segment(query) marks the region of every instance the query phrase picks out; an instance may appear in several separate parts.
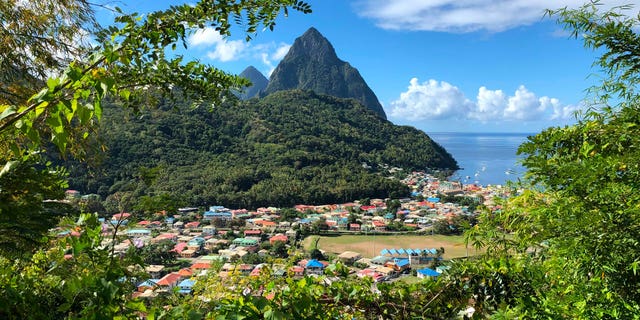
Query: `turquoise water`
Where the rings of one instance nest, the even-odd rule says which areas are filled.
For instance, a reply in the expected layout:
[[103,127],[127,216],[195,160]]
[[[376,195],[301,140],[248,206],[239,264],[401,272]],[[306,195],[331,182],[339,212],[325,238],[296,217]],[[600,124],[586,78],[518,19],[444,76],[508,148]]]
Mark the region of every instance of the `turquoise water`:
[[523,174],[523,168],[517,163],[518,159],[516,152],[519,145],[525,141],[532,134],[526,133],[428,133],[430,137],[445,148],[457,160],[461,169],[450,179],[467,183],[474,183],[484,185],[503,185],[508,180],[516,180]]

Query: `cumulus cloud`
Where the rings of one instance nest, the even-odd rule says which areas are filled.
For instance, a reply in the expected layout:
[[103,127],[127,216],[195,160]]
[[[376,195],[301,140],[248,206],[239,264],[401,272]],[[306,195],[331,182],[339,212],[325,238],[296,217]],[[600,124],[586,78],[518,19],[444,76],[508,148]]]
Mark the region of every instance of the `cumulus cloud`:
[[190,35],[188,39],[188,43],[192,46],[208,46],[216,44],[224,41],[223,37],[215,30],[212,28],[201,29],[197,30],[194,34]]
[[191,47],[207,49],[205,56],[210,59],[224,62],[237,60],[245,58],[256,58],[261,59],[268,74],[272,72],[277,64],[287,53],[292,45],[284,43],[276,44],[275,42],[251,45],[243,40],[230,40],[222,36],[212,28],[205,28],[195,32],[189,36],[188,42]]
[[[547,0],[476,0],[472,1],[450,0],[360,0],[356,2],[355,7],[359,15],[373,19],[380,28],[398,30],[415,30],[457,32],[466,32],[481,31],[498,32],[519,26],[532,24],[542,19],[545,9],[551,8],[572,7],[578,7],[583,4],[584,0],[558,0],[551,2]],[[602,2],[608,7],[625,4],[627,0],[610,0]]]
[[412,78],[407,91],[402,93],[399,99],[391,103],[391,116],[399,118],[416,119],[439,119],[450,118],[461,112],[467,112],[467,108],[472,107],[472,102],[465,98],[461,90],[454,86],[446,82],[439,82],[435,80],[430,80],[421,84],[419,83],[417,78]]
[[241,58],[248,46],[243,40],[227,40],[215,30],[212,28],[206,28],[197,31],[188,37],[188,43],[194,47],[213,47],[213,50],[208,51],[205,55],[212,60],[218,60],[224,62],[236,60]]
[[232,41],[224,41],[217,44],[214,50],[207,53],[207,57],[213,60],[218,60],[223,62],[235,60],[239,59],[243,53],[247,46],[242,40],[236,40]]
[[571,118],[575,112],[581,108],[571,105],[562,105],[558,99],[545,96],[539,97],[522,85],[516,90],[512,96],[507,96],[503,90],[491,90],[484,87],[480,87],[475,101],[468,100],[460,89],[444,81],[439,82],[432,79],[421,84],[417,78],[412,78],[407,91],[401,93],[398,99],[390,103],[390,113],[391,117],[413,121],[445,119],[454,119],[477,120],[483,122],[496,121],[524,121],[547,120],[563,120]]

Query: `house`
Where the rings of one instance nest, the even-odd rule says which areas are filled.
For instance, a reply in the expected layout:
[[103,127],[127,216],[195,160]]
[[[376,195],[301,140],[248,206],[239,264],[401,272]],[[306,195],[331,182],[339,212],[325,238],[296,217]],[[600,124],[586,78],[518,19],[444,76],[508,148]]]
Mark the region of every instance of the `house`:
[[371,277],[374,281],[375,282],[380,282],[384,277],[384,275],[374,269],[367,268],[362,270],[361,270],[356,273],[356,276],[360,278],[369,277]]
[[377,220],[373,220],[372,222],[374,229],[374,230],[379,231],[385,231],[386,229],[386,225],[384,222]]
[[199,221],[191,221],[193,222],[189,222],[184,225],[185,229],[186,228],[194,229],[199,227],[200,223]]
[[158,279],[150,279],[146,280],[137,285],[137,291],[141,293],[146,291],[149,290],[154,290],[158,287],[157,282],[160,280]]
[[180,256],[183,258],[191,258],[195,256],[196,252],[195,250],[191,249],[187,249],[180,252]]
[[150,223],[150,221],[146,220],[144,220],[139,222],[138,221],[137,226],[142,227],[147,227]]
[[379,266],[375,268],[376,271],[382,274],[385,278],[386,279],[392,278],[397,276],[398,274],[394,269],[387,267],[383,266]]
[[227,240],[221,240],[219,239],[211,238],[205,241],[205,248],[210,251],[212,251],[216,248],[218,247],[222,247],[227,244],[228,244]]
[[151,235],[151,231],[147,229],[130,229],[126,231],[128,237],[140,237],[149,236]]
[[352,265],[363,256],[359,253],[351,251],[346,251],[338,255],[338,259],[342,262],[348,265]]
[[202,227],[202,234],[205,235],[212,235],[216,234],[216,227],[209,225]]
[[172,250],[173,251],[179,254],[181,254],[187,247],[187,243],[181,242],[182,243],[177,243]]
[[149,265],[145,267],[145,271],[148,273],[151,278],[160,278],[163,273],[163,271],[165,267],[164,265]]
[[178,285],[178,283],[181,278],[180,274],[176,272],[173,272],[166,275],[157,281],[157,285],[163,290],[170,290]]
[[254,265],[248,264],[241,264],[237,266],[237,270],[243,275],[250,275],[254,268]]
[[190,294],[192,291],[196,281],[194,280],[189,279],[185,279],[178,284],[179,289],[178,293],[183,294]]
[[290,229],[286,231],[285,234],[287,237],[295,239],[297,235],[297,231],[292,229]]
[[235,238],[232,243],[238,246],[246,247],[250,247],[257,246],[258,244],[258,240],[249,238]]
[[372,214],[373,214],[378,211],[378,207],[377,207],[374,205],[369,205],[367,206],[361,206],[360,209],[361,210],[367,213]]
[[349,230],[352,231],[360,231],[361,229],[361,225],[356,223],[353,223],[349,224]]
[[420,278],[427,278],[434,279],[436,278],[441,274],[435,270],[429,268],[425,268],[423,269],[417,270],[417,277]]
[[204,213],[203,219],[207,221],[213,220],[214,219],[231,220],[233,216],[231,212],[227,209],[221,206],[211,206],[209,210]]
[[117,213],[119,214],[115,214],[112,216],[112,220],[121,221],[128,219],[130,216],[130,214],[128,213]]
[[250,236],[258,236],[258,237],[262,234],[262,230],[256,229],[249,229],[244,231],[244,235],[245,237]]
[[277,226],[276,222],[267,220],[256,220],[255,222],[254,220],[254,225],[258,226],[263,230],[274,230]]
[[343,217],[337,220],[338,225],[337,225],[339,229],[347,229],[348,224],[349,226],[348,219],[349,218]]
[[293,274],[294,277],[300,277],[304,275],[305,268],[304,268],[300,266],[292,266],[290,269],[290,270]]
[[116,226],[126,226],[129,222],[128,218],[132,215],[131,214],[124,212],[122,213],[114,214],[111,218],[111,225]]
[[202,249],[206,241],[204,238],[200,237],[194,237],[194,238],[190,240],[187,244],[188,248],[195,251]]
[[[190,278],[193,274],[193,272],[191,268],[183,268],[178,271],[178,274],[183,278]],[[193,264],[192,267],[193,269]]]
[[178,212],[182,214],[194,213],[198,211],[198,208],[196,207],[186,207],[182,208],[178,208]]
[[387,223],[392,221],[392,220],[396,218],[396,216],[392,213],[386,213],[384,216],[384,218]]
[[178,237],[178,235],[174,233],[162,233],[160,234],[151,240],[152,243],[158,243],[164,241],[169,241],[176,242]]
[[199,275],[202,271],[207,270],[211,268],[211,264],[210,263],[198,262],[191,265],[190,270],[194,273],[198,273]]
[[411,267],[409,259],[405,259],[395,258],[391,261],[389,261],[384,265],[387,267],[392,268],[395,272],[400,273],[406,272],[407,271],[411,269]]
[[270,244],[273,245],[275,242],[280,241],[286,243],[288,242],[288,237],[285,235],[281,234],[277,234],[269,239]]
[[306,263],[305,268],[307,274],[309,274],[322,275],[325,267],[325,265],[319,261],[315,259],[311,259]]
[[382,266],[384,265],[389,261],[393,259],[387,256],[378,256],[371,259],[371,263],[374,265],[377,265]]

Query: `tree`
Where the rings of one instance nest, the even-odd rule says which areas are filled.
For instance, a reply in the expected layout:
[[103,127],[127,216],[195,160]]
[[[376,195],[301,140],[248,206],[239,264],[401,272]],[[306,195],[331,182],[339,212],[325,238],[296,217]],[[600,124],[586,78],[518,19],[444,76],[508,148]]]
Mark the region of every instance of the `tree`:
[[275,256],[281,258],[287,258],[288,256],[288,252],[287,247],[285,242],[281,241],[275,241],[271,248],[270,247],[270,252]]
[[0,70],[4,71],[0,74],[0,105],[17,105],[26,103],[28,99],[42,87],[47,76],[51,71],[64,69],[72,57],[77,57],[85,54],[88,47],[88,37],[83,39],[81,35],[98,30],[90,3],[82,0],[70,1],[40,0],[36,2],[9,0],[0,4],[0,16],[4,24],[0,31],[0,37],[3,41],[3,45],[0,49]]
[[178,255],[172,248],[176,245],[170,240],[164,240],[157,243],[153,243],[145,246],[141,249],[140,255],[146,265],[167,265],[165,266],[173,265],[176,263]]
[[603,53],[594,63],[604,72],[602,84],[590,90],[593,105],[580,116],[576,125],[550,128],[531,138],[518,149],[524,156],[528,188],[519,195],[503,202],[503,210],[483,213],[480,225],[467,235],[468,241],[487,250],[485,260],[494,263],[500,259],[511,266],[500,273],[505,286],[502,296],[509,302],[501,306],[493,304],[497,311],[510,316],[525,314],[540,317],[569,318],[638,318],[640,314],[640,276],[637,271],[640,264],[640,213],[637,205],[640,201],[637,191],[640,174],[640,122],[638,86],[640,78],[640,36],[637,32],[640,22],[637,16],[627,16],[628,5],[604,11],[599,2],[591,2],[578,9],[564,9],[547,12],[571,31],[573,37],[582,39],[586,47]]
[[45,165],[38,165],[35,157],[28,157],[23,161],[15,161],[7,164],[4,169],[11,172],[0,177],[0,254],[7,256],[18,256],[23,253],[31,251],[47,241],[43,237],[51,227],[55,225],[61,217],[73,212],[70,205],[53,201],[44,201],[46,200],[59,199],[63,197],[66,184],[63,179],[65,170],[60,169],[56,171],[52,170]]
[[387,211],[391,213],[395,216],[397,212],[401,207],[401,204],[399,200],[397,199],[388,199],[386,203]]
[[[214,28],[223,36],[229,36],[233,20],[243,26],[248,41],[260,26],[273,29],[278,13],[291,9],[310,13],[310,7],[302,1],[284,0],[231,0],[219,2],[214,5],[209,1],[199,1],[194,4],[175,5],[166,10],[151,13],[142,17],[115,9],[117,26],[90,29],[84,27],[94,24],[90,3],[83,0],[58,1],[44,0],[40,2],[9,1],[0,5],[3,26],[0,30],[4,45],[0,52],[0,70],[3,78],[0,96],[0,167],[0,180],[12,181],[21,175],[17,162],[42,167],[46,164],[39,155],[52,143],[63,158],[70,154],[82,160],[96,148],[95,140],[89,139],[101,117],[103,100],[108,99],[114,103],[136,110],[144,106],[153,106],[160,98],[192,100],[194,104],[211,106],[233,97],[230,89],[238,89],[248,84],[245,80],[194,61],[183,61],[182,57],[169,55],[178,45],[187,46],[186,37],[193,32],[208,27]],[[59,188],[64,182],[63,175],[57,174],[57,181],[43,174],[35,178],[44,189]],[[96,31],[93,35],[97,46],[93,47],[76,41],[83,30]],[[8,195],[17,192],[11,184],[0,192]],[[38,172],[52,172],[56,168],[47,168]],[[51,221],[34,217],[33,221]]]
[[[114,232],[111,245],[103,245],[102,227],[95,215],[82,215],[63,229],[79,234],[50,241],[54,248],[32,251],[45,240],[46,231],[56,223],[60,212],[48,207],[48,199],[61,199],[66,186],[65,171],[50,165],[42,155],[56,149],[61,157],[73,156],[82,161],[99,147],[91,137],[102,114],[102,105],[105,99],[132,110],[154,105],[161,99],[186,99],[195,105],[212,106],[234,97],[230,90],[248,85],[247,81],[195,61],[184,61],[182,57],[170,54],[179,45],[187,46],[186,39],[189,34],[207,27],[213,28],[223,36],[229,36],[233,22],[242,27],[248,41],[261,26],[273,30],[277,15],[293,10],[310,12],[310,8],[304,1],[284,0],[248,0],[196,1],[140,16],[115,9],[115,25],[101,29],[85,28],[94,22],[89,1],[80,0],[41,0],[36,2],[10,0],[0,3],[0,38],[3,44],[0,52],[0,245],[0,318],[53,318],[88,319],[138,318],[142,312],[150,312],[143,303],[127,299],[133,289],[132,280],[139,276],[131,271],[137,259],[115,256],[113,246],[118,239]],[[92,30],[96,46],[76,42],[84,32]],[[17,259],[22,253],[32,253]]]

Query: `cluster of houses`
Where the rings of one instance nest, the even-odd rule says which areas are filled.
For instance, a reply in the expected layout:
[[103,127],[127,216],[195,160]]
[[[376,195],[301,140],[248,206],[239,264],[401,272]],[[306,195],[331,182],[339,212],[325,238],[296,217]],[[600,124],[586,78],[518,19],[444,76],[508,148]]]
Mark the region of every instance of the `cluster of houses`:
[[[350,274],[354,273],[358,278],[369,277],[375,282],[386,281],[410,272],[412,267],[411,258],[406,258],[389,255],[381,255],[370,259],[362,257],[359,253],[347,251],[339,255],[334,263],[312,259],[302,259],[292,266],[278,265],[270,265],[271,276],[276,277],[291,276],[289,277],[320,276],[326,274],[326,270],[334,270],[338,261],[349,266]],[[166,272],[164,265],[147,265],[145,269],[150,278],[141,282],[137,285],[137,289],[133,296],[151,298],[163,293],[176,291],[182,294],[191,294],[195,285],[199,278],[211,272],[214,262],[224,258],[219,255],[207,255],[194,260],[190,267],[183,268],[178,271]],[[218,274],[222,279],[233,275],[255,277],[260,276],[265,264],[253,264],[225,262],[219,269]],[[427,268],[417,270],[417,277],[437,277],[444,271],[443,267],[439,267],[435,270]],[[354,268],[353,265],[365,266],[362,268]]]
[[[265,241],[273,245],[280,241],[290,247],[295,241],[301,227],[312,224],[319,220],[326,224],[328,230],[347,232],[386,232],[386,227],[393,221],[418,230],[429,228],[434,221],[448,218],[461,214],[472,214],[464,207],[450,203],[441,203],[436,194],[452,194],[479,195],[486,199],[495,195],[498,191],[472,185],[464,186],[457,183],[443,182],[422,172],[410,174],[404,182],[413,188],[413,196],[420,196],[420,201],[413,199],[400,199],[400,205],[396,212],[388,212],[385,199],[372,199],[365,205],[358,202],[316,206],[298,205],[294,208],[305,216],[291,221],[281,221],[279,207],[260,208],[254,211],[243,209],[232,210],[221,206],[211,206],[205,211],[195,208],[181,208],[174,216],[161,211],[153,220],[138,220],[129,213],[119,213],[102,220],[105,234],[119,233],[115,243],[110,242],[113,237],[105,237],[103,245],[113,247],[115,253],[124,253],[132,246],[141,247],[169,240],[173,245],[172,251],[180,257],[191,262],[192,266],[168,273],[166,266],[152,265],[145,267],[149,278],[138,285],[136,296],[152,297],[160,293],[173,291],[176,286],[179,293],[190,293],[199,276],[209,273],[216,261],[223,264],[219,272],[222,277],[234,274],[250,276],[259,274],[263,265],[236,263],[249,253],[267,256],[270,252],[262,248]],[[438,256],[435,249],[384,249],[377,257],[362,257],[360,253],[347,251],[339,254],[337,259],[349,266],[360,266],[352,271],[359,277],[370,277],[377,281],[389,280],[410,270],[413,264],[420,264]],[[296,265],[288,267],[282,266],[272,267],[273,275],[278,276],[322,275],[333,264],[312,259],[298,261]],[[243,220],[244,227],[226,228],[216,228],[214,222]],[[419,277],[437,277],[443,270],[420,269],[416,271]],[[68,197],[79,197],[78,192],[68,192]],[[349,217],[357,214],[357,223]],[[64,231],[59,234],[65,237],[70,232]]]

